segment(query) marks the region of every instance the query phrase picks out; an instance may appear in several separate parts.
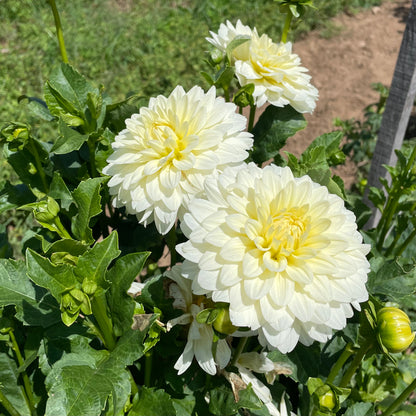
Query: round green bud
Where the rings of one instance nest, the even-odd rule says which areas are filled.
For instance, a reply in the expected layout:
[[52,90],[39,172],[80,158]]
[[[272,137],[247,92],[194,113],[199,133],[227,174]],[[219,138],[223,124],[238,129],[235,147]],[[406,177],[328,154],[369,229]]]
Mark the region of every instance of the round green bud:
[[238,328],[231,323],[229,312],[228,308],[222,308],[218,309],[218,314],[214,322],[213,323],[213,328],[220,333],[229,335],[230,334],[234,333]]
[[321,410],[332,410],[336,407],[337,403],[335,395],[333,391],[331,390],[327,390],[323,395],[319,396],[319,405]]
[[410,324],[410,320],[406,313],[399,309],[394,307],[384,307],[377,312],[377,330],[379,339],[383,346],[391,353],[398,353],[407,349],[413,341],[415,337],[415,333],[412,333]]

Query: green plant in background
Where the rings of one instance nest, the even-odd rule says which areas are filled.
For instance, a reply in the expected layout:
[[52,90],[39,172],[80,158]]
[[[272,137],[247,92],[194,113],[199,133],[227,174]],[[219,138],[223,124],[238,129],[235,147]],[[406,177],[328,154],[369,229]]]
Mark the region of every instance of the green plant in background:
[[356,120],[355,119],[343,120],[336,118],[334,122],[335,126],[340,128],[345,137],[345,143],[342,149],[345,154],[354,162],[357,167],[357,181],[353,184],[353,189],[363,194],[367,183],[366,178],[368,174],[377,136],[380,128],[382,116],[384,111],[386,102],[388,95],[388,89],[380,83],[376,83],[371,85],[380,95],[379,101],[366,107],[364,111],[364,121]]
[[[47,78],[42,99],[27,95],[24,99],[36,121],[6,122],[0,131],[5,157],[15,173],[4,176],[0,191],[0,211],[4,217],[17,211],[27,223],[19,255],[13,256],[5,226],[0,231],[0,412],[13,416],[34,415],[286,415],[388,416],[415,413],[416,405],[411,395],[416,383],[414,337],[416,265],[415,260],[415,147],[410,143],[398,153],[398,165],[389,168],[393,183],[384,183],[386,194],[373,188],[370,198],[383,215],[380,225],[373,230],[361,231],[370,211],[359,197],[350,203],[356,217],[343,206],[347,196],[341,179],[331,173],[331,167],[344,163],[345,155],[340,148],[344,133],[338,131],[318,136],[299,158],[280,152],[286,141],[307,124],[302,113],[313,110],[317,94],[284,42],[277,44],[247,25],[225,23],[209,39],[219,52],[210,56],[211,71],[204,76],[214,87],[207,92],[196,86],[188,91],[178,85],[170,96],[158,96],[145,103],[138,94],[113,101],[100,83],[91,82],[67,62],[55,67]],[[289,78],[297,76],[297,95],[289,94],[280,77],[270,78],[270,69]],[[270,104],[255,123],[255,110],[264,101]],[[247,106],[252,114],[247,122],[240,113]],[[250,67],[252,53],[262,65]],[[61,57],[65,60],[65,49],[61,41]],[[215,96],[222,89],[226,99]],[[55,18],[59,34],[61,20]],[[281,68],[277,56],[287,64]],[[273,159],[271,166],[259,167]]]

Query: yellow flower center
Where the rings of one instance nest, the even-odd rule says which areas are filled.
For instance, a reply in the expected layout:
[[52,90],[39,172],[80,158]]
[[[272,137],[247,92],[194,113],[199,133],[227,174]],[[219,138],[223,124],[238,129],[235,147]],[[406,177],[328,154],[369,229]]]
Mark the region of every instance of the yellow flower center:
[[179,161],[183,159],[182,151],[186,148],[186,134],[182,133],[183,134],[179,133],[171,123],[166,121],[164,122],[153,122],[151,131],[153,139],[157,141],[159,146],[159,154],[161,158],[166,157],[165,164],[170,165],[174,159]]

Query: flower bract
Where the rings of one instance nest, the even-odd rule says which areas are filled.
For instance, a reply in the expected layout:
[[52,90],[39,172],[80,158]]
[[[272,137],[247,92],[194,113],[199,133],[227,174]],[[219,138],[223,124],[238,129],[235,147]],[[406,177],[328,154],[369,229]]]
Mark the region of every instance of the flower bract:
[[194,87],[188,92],[178,85],[169,97],[159,96],[150,100],[148,107],[142,107],[139,114],[133,114],[131,118],[126,120],[126,129],[117,135],[112,146],[114,151],[107,161],[108,165],[103,169],[103,173],[111,176],[108,183],[111,195],[116,195],[113,204],[117,207],[125,206],[127,213],[137,215],[140,222],[146,225],[153,221],[161,234],[165,234],[171,229],[177,218],[182,216],[190,199],[202,190],[203,183],[206,176],[222,170],[227,166],[240,164],[248,157],[247,151],[252,147],[252,135],[244,131],[247,118],[237,113],[235,104],[225,102],[223,98],[217,98],[215,88],[211,88],[206,94],[200,87]]
[[185,214],[181,227],[188,241],[177,246],[177,250],[186,259],[182,267],[182,274],[192,281],[192,289],[195,294],[205,294],[212,297],[213,302],[228,302],[232,325],[258,331],[260,343],[285,353],[292,350],[298,341],[309,346],[314,340],[325,342],[332,336],[332,329],[341,330],[346,324],[346,319],[353,315],[353,307],[360,309],[359,303],[367,300],[368,296],[365,284],[369,270],[369,264],[366,257],[370,247],[362,243],[362,238],[357,229],[354,214],[345,208],[342,199],[328,192],[327,188],[315,183],[307,176],[295,178],[290,169],[271,165],[262,169],[251,163],[240,167],[227,169],[217,177],[206,178],[204,198],[195,198],[189,205],[189,213]]

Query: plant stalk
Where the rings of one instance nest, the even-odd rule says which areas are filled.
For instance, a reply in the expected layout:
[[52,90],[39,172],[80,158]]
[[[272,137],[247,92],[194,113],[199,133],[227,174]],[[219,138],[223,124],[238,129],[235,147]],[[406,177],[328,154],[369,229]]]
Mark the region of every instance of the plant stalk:
[[176,250],[175,248],[177,240],[176,230],[176,226],[173,226],[166,236],[166,243],[169,249],[171,259],[170,261],[171,267],[176,264],[177,260]]
[[[30,382],[29,377],[24,369],[21,374],[24,386],[23,393],[32,416],[36,416],[36,411],[34,399]],[[24,365],[24,360],[13,332],[11,329],[9,332],[10,339],[12,343],[13,349],[16,355],[17,360],[20,367]]]
[[239,344],[238,344],[233,356],[232,360],[230,364],[233,366],[237,361],[244,349],[246,345],[248,338],[249,337],[243,337],[239,340]]
[[339,373],[341,370],[343,366],[348,359],[353,353],[352,344],[348,343],[345,347],[342,353],[331,369],[331,370],[327,378],[326,383],[333,383],[335,378]]
[[45,173],[42,165],[41,162],[38,150],[34,141],[32,137],[29,138],[30,142],[30,147],[33,153],[33,155],[35,159],[36,168],[40,176],[44,191],[47,194],[49,190],[49,186],[48,186]]
[[367,340],[367,341],[363,343],[357,352],[353,360],[347,370],[343,376],[339,385],[340,388],[345,388],[360,365],[365,355],[372,345],[372,341],[371,340]]
[[68,59],[64,41],[63,32],[59,14],[56,5],[55,0],[48,0],[49,3],[53,13],[55,24],[57,37],[59,45],[62,61],[65,63],[69,63]]
[[116,344],[116,339],[113,331],[113,327],[111,319],[108,314],[107,309],[107,304],[105,294],[103,290],[98,290],[94,295],[91,300],[91,304],[92,310],[94,316],[97,321],[99,327],[99,331],[103,337],[103,341],[107,349],[111,351],[115,348]]
[[152,363],[153,365],[153,352],[151,351],[149,351],[145,353],[145,365],[144,384],[145,386],[150,387],[151,385]]
[[395,257],[401,256],[405,249],[416,236],[416,227],[409,235],[403,243],[399,246],[395,252]]
[[290,10],[289,10],[286,17],[284,26],[281,38],[281,42],[284,43],[288,42],[287,41],[287,37],[290,27],[293,16]]
[[250,108],[249,120],[248,125],[248,132],[251,132],[253,128],[254,124],[254,120],[256,111],[256,105],[251,105]]
[[416,377],[412,382],[400,395],[400,396],[396,398],[392,404],[383,412],[381,416],[390,416],[407,398],[416,388]]

